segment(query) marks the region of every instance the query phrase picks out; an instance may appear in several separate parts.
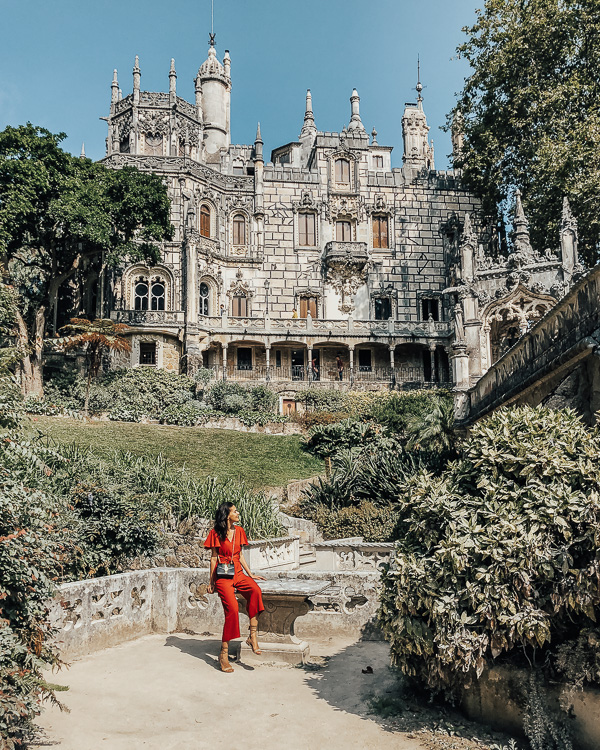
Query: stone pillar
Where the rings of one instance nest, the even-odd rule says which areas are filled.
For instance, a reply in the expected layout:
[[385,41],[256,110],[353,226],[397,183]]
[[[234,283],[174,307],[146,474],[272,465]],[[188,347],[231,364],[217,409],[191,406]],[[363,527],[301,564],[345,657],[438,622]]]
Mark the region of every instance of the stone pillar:
[[435,357],[436,347],[436,343],[429,343],[430,358],[431,374],[431,382],[434,383],[437,381],[436,366]]
[[227,358],[228,344],[222,344],[222,377],[223,381],[227,381]]
[[186,314],[186,322],[193,324],[197,324],[198,320],[198,301],[197,296],[198,292],[197,275],[197,249],[195,245],[192,241],[188,240],[186,244],[186,304],[185,308]]
[[391,376],[390,378],[392,386],[395,386],[396,381],[395,372],[395,344],[393,345],[389,345],[390,364],[391,372]]
[[353,347],[349,347],[349,363],[350,381],[351,386],[354,382],[354,347],[352,346]]
[[451,348],[452,354],[452,362],[453,378],[456,388],[467,391],[470,386],[469,369],[469,359],[467,353],[467,346],[463,343],[454,343]]
[[312,357],[312,345],[309,345],[307,349],[307,355],[308,359],[307,364],[307,378],[310,384],[313,380]]
[[269,345],[265,347],[266,361],[266,381],[270,381],[270,353],[271,349]]

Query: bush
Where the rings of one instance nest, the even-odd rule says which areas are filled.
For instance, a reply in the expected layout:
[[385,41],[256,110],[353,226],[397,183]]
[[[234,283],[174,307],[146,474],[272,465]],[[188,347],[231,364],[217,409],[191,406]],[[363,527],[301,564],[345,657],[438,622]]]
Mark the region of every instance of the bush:
[[278,400],[277,394],[267,387],[263,385],[258,385],[253,387],[249,390],[251,410],[257,412],[274,412],[276,408]]
[[600,603],[600,559],[598,541],[600,537],[600,433],[587,429],[573,411],[524,407],[500,411],[473,427],[459,460],[449,464],[438,478],[424,470],[409,481],[404,501],[399,502],[399,541],[393,566],[383,580],[379,620],[390,643],[394,663],[428,687],[453,691],[469,683],[489,663],[502,655],[513,663],[543,661],[551,646],[559,647],[594,625]]
[[237,403],[241,404],[243,399],[243,405],[239,408],[247,408],[248,404],[248,399],[247,392],[242,385],[234,382],[224,381],[217,381],[211,387],[206,398],[207,402],[217,411],[228,413],[226,398],[233,396],[241,398]]
[[303,507],[302,511],[303,516],[316,523],[326,540],[360,536],[367,542],[384,542],[393,541],[397,517],[397,513],[391,505],[376,505],[367,501],[358,506],[353,506],[330,510],[322,505],[317,506],[307,510]]
[[190,400],[180,404],[173,404],[167,407],[162,413],[160,418],[162,423],[186,426],[194,426],[205,419],[208,419],[207,410],[200,401],[194,400]]
[[294,416],[296,422],[308,429],[318,426],[336,424],[349,418],[347,412],[312,411],[314,412],[306,412],[302,414],[296,413]]
[[369,444],[374,440],[380,430],[378,425],[348,419],[347,420],[326,426],[317,426],[310,429],[303,445],[307,451],[322,458],[329,457],[338,452]]

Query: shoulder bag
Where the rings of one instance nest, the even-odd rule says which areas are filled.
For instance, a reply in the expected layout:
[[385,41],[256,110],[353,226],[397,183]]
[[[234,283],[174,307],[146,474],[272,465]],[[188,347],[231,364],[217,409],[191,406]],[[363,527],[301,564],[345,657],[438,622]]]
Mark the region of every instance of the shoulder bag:
[[236,531],[234,527],[234,533],[232,541],[232,546],[231,561],[226,563],[218,562],[216,570],[216,577],[221,578],[233,578],[235,573],[234,559],[235,543],[235,535]]

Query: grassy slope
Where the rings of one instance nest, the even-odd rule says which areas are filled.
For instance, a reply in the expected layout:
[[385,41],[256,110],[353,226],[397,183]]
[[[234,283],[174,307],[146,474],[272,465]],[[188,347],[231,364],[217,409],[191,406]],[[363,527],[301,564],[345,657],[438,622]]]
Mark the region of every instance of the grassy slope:
[[150,456],[161,454],[177,465],[186,467],[198,477],[213,476],[243,480],[254,489],[283,485],[295,479],[303,479],[323,471],[323,462],[302,450],[299,436],[275,436],[214,429],[199,429],[171,426],[108,422],[86,422],[58,417],[31,417],[33,428],[49,436],[58,443],[74,442],[83,446],[89,446],[99,453],[105,455],[116,449],[128,450],[135,454]]

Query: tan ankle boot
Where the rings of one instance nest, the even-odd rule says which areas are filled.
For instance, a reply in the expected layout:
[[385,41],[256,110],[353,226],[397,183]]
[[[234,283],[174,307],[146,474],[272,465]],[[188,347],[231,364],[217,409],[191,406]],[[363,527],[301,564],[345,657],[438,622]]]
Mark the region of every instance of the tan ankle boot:
[[228,643],[222,642],[219,660],[221,671],[228,673],[232,673],[234,670],[231,666],[229,662],[228,655]]

